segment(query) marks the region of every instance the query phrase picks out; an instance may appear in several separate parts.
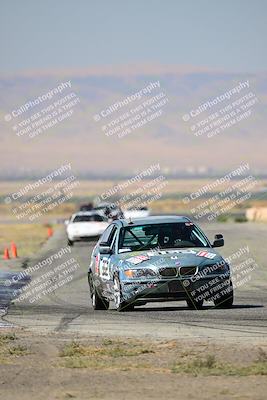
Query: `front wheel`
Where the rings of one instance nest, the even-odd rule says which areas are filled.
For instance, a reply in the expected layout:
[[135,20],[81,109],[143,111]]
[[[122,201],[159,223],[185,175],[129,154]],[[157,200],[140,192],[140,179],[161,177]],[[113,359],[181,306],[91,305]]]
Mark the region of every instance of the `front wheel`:
[[120,312],[125,311],[130,311],[134,309],[134,305],[133,304],[129,304],[124,301],[122,297],[120,280],[118,276],[115,276],[114,279],[114,302],[116,310]]
[[232,281],[230,281],[230,283],[226,293],[222,294],[221,294],[219,298],[214,299],[214,304],[216,308],[231,308],[233,305],[234,297]]
[[203,306],[203,300],[197,301],[196,302],[193,298],[189,298],[186,300],[188,308],[194,310],[192,309],[198,310],[202,308]]
[[68,240],[68,246],[73,246],[74,242],[69,239]]

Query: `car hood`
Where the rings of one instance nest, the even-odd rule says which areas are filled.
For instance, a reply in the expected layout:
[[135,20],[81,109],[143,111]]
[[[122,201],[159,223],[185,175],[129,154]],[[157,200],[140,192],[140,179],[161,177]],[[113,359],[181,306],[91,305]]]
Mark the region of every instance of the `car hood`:
[[201,266],[214,264],[223,261],[223,257],[212,248],[205,248],[174,249],[169,249],[158,251],[143,251],[123,253],[118,255],[120,267],[129,268],[136,268],[151,267],[155,268],[185,266]]

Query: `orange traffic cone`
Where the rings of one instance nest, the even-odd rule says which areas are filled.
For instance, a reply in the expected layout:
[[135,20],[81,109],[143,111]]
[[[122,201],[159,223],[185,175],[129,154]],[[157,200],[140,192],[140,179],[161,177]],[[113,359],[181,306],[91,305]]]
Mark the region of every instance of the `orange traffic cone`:
[[53,229],[50,227],[48,227],[47,232],[48,238],[50,238],[53,234]]
[[12,240],[11,245],[11,253],[13,258],[17,258],[18,257],[17,253],[17,249],[16,245]]
[[6,259],[10,259],[8,248],[5,248],[4,250],[4,254],[3,259],[8,260]]

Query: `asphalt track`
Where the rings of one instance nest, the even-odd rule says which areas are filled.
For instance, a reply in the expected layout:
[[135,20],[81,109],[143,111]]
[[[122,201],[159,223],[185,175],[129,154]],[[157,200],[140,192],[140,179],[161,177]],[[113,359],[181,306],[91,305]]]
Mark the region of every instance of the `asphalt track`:
[[[74,258],[77,265],[76,270],[71,274],[72,280],[39,300],[31,303],[26,299],[22,301],[13,301],[9,307],[7,313],[2,319],[4,324],[25,328],[39,333],[52,334],[63,332],[78,336],[83,335],[140,337],[163,338],[195,339],[208,338],[218,340],[265,342],[267,337],[267,259],[266,255],[267,233],[265,225],[257,224],[210,224],[203,227],[211,239],[215,233],[222,232],[225,237],[226,245],[221,253],[226,256],[245,246],[249,246],[251,256],[256,260],[258,267],[251,274],[249,281],[239,287],[235,292],[234,308],[228,310],[222,309],[215,309],[212,303],[207,303],[202,310],[189,310],[184,302],[154,303],[140,307],[136,307],[134,311],[118,313],[111,303],[109,311],[94,311],[91,306],[87,281],[87,272],[90,256],[94,243],[86,243],[76,244],[71,250],[71,254],[66,254],[50,266],[42,268],[33,273],[32,280],[36,279],[46,272],[69,259]],[[66,247],[66,236],[62,227],[46,244],[36,258],[32,260],[29,266],[34,265],[55,253],[61,248]],[[11,285],[7,290],[13,290]]]

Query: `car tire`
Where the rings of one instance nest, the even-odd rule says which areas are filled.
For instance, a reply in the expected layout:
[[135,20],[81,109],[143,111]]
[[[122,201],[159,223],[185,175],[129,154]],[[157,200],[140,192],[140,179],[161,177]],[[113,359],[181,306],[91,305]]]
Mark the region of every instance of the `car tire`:
[[74,242],[68,239],[68,246],[73,246]]
[[135,310],[134,309],[134,304],[125,302],[122,297],[121,290],[121,286],[120,281],[118,276],[116,275],[114,278],[114,299],[115,307],[118,312],[131,311]]
[[204,301],[203,300],[197,301],[196,302],[193,298],[189,298],[186,300],[188,308],[194,310],[198,310],[202,309]]
[[108,310],[109,306],[109,301],[108,301],[101,296],[98,289],[97,289],[93,283],[92,279],[91,274],[88,274],[88,280],[90,291],[92,306],[94,310]]
[[216,308],[230,308],[233,306],[234,296],[232,281],[230,281],[229,289],[229,293],[223,295],[218,299],[214,300],[214,304]]

